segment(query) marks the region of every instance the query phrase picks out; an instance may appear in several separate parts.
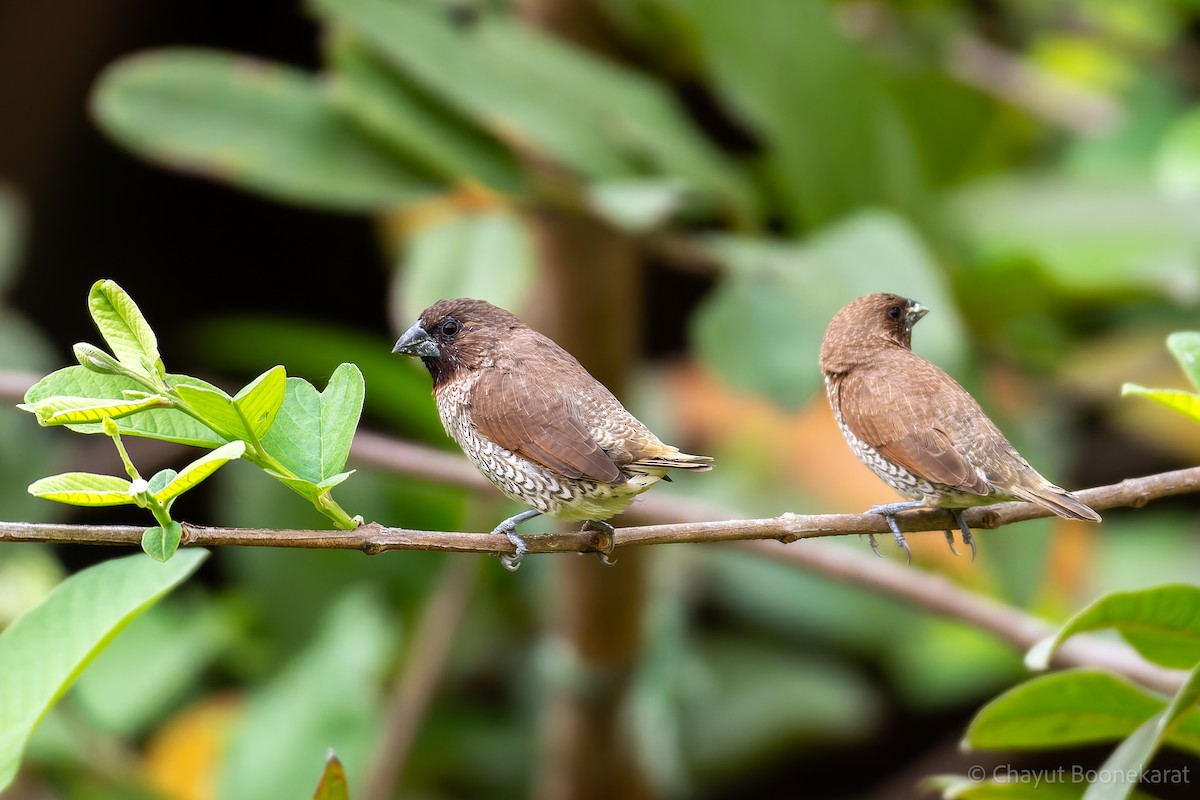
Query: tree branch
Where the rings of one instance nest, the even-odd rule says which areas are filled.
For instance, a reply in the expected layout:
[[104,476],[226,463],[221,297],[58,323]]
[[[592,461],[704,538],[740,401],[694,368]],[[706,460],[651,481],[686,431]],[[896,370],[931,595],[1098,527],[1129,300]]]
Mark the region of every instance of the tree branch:
[[[184,523],[182,546],[261,546],[359,550],[370,555],[395,550],[513,553],[513,545],[504,534],[415,530],[369,523],[350,531],[207,527]],[[788,544],[803,539],[869,533],[889,533],[885,519],[877,514],[842,514],[800,515],[789,512],[776,517],[739,520],[695,521],[620,528],[612,536],[616,547],[647,545],[775,539]],[[1082,490],[1074,494],[1093,508],[1140,507],[1154,499],[1200,491],[1200,467],[1123,480],[1113,485]],[[101,526],[72,524],[4,522],[0,524],[0,541],[12,541],[139,546],[144,528],[136,526]],[[966,510],[963,517],[973,529],[994,529],[1016,522],[1052,515],[1045,508],[1022,502],[1009,502]],[[526,535],[529,554],[597,551],[605,549],[604,535],[590,530]],[[921,510],[901,514],[896,519],[903,532],[941,531],[955,526],[949,511]]]

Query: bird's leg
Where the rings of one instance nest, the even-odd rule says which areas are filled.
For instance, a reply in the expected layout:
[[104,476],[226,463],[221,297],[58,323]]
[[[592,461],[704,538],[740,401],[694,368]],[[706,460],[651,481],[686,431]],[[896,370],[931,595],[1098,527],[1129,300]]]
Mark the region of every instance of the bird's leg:
[[523,538],[516,534],[515,530],[516,526],[534,517],[539,516],[541,512],[530,508],[503,521],[493,529],[492,533],[503,533],[515,547],[515,553],[511,556],[504,553],[497,554],[502,564],[508,571],[513,572],[518,571],[522,558],[528,553],[528,548]]
[[[972,561],[974,561],[976,556],[976,546],[970,529],[963,517],[963,509],[949,509],[960,528],[963,543],[970,546],[972,555]],[[951,532],[947,531],[948,539]]]
[[908,563],[911,564],[911,551],[903,534],[900,530],[895,515],[899,512],[929,507],[923,500],[914,500],[873,506],[866,512],[883,516],[893,534],[898,545],[905,551]]
[[612,566],[616,563],[610,556],[615,546],[614,527],[607,522],[598,520],[589,520],[584,523],[582,530],[599,533],[597,549],[593,552],[604,566]]
[[944,532],[945,538],[951,551],[955,556],[959,555],[955,547],[954,536],[952,531],[947,528]]

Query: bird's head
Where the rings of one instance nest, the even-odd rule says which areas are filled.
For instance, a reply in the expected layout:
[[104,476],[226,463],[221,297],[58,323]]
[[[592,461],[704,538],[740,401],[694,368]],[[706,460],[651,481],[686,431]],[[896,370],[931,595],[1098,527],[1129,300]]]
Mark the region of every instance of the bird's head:
[[859,298],[846,305],[834,316],[827,329],[821,348],[820,361],[823,372],[844,372],[857,363],[873,358],[879,350],[897,346],[911,350],[912,328],[929,310],[911,299],[896,294],[876,293]]
[[421,358],[433,378],[435,389],[464,370],[477,369],[490,364],[495,343],[504,336],[505,331],[524,326],[515,316],[485,301],[467,298],[438,301],[423,311],[418,321],[407,330],[396,343],[392,352]]

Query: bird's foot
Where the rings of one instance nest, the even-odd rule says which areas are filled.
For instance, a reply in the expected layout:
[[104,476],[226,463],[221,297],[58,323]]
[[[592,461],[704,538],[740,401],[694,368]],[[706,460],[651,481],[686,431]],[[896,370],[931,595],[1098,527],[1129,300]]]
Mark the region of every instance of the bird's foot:
[[[963,509],[949,509],[960,527],[962,542],[970,547],[971,551],[971,560],[974,561],[977,553],[976,544],[973,538],[972,531],[966,523],[963,516]],[[947,534],[949,537],[950,533],[948,530]]]
[[954,535],[951,530],[948,529],[943,531],[950,550],[955,556],[959,555],[955,547]]
[[882,558],[883,556],[878,547],[878,544],[874,533],[867,533],[866,535],[872,551],[876,556]]
[[615,560],[610,558],[615,546],[614,527],[607,522],[598,520],[589,520],[584,523],[582,530],[598,533],[598,543],[594,552],[600,562],[606,566],[611,566],[615,565]]
[[540,512],[530,509],[507,519],[500,523],[492,532],[505,535],[514,546],[514,553],[510,555],[506,553],[496,553],[505,569],[511,572],[516,572],[519,568],[522,560],[528,552],[528,547],[524,539],[515,532],[516,526],[540,514]]
[[[923,501],[919,500],[876,505],[870,508],[867,513],[877,514],[883,516],[897,543],[905,551],[908,564],[912,563],[911,551],[907,542],[899,527],[895,517],[897,513],[904,511],[927,507]],[[872,546],[876,553],[878,556],[878,549]],[[872,544],[874,544],[872,535]]]

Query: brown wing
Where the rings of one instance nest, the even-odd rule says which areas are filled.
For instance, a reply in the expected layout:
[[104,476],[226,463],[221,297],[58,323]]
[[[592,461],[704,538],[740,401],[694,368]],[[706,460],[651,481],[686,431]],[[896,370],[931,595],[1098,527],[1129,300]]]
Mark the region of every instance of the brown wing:
[[569,478],[585,478],[615,484],[624,483],[627,479],[617,465],[592,437],[572,406],[558,391],[555,376],[547,376],[541,381],[517,377],[502,369],[492,369],[481,372],[470,393],[473,423],[484,437],[517,454]]
[[[939,416],[947,413],[944,401],[956,399],[939,397],[934,393],[920,391],[922,380],[905,381],[909,386],[899,387],[877,376],[865,380],[852,371],[844,380],[840,395],[843,419],[858,438],[872,447],[884,458],[919,477],[966,492],[985,496],[989,491],[986,483],[964,455],[956,449],[950,436],[939,423]],[[909,379],[927,376],[906,375]]]

